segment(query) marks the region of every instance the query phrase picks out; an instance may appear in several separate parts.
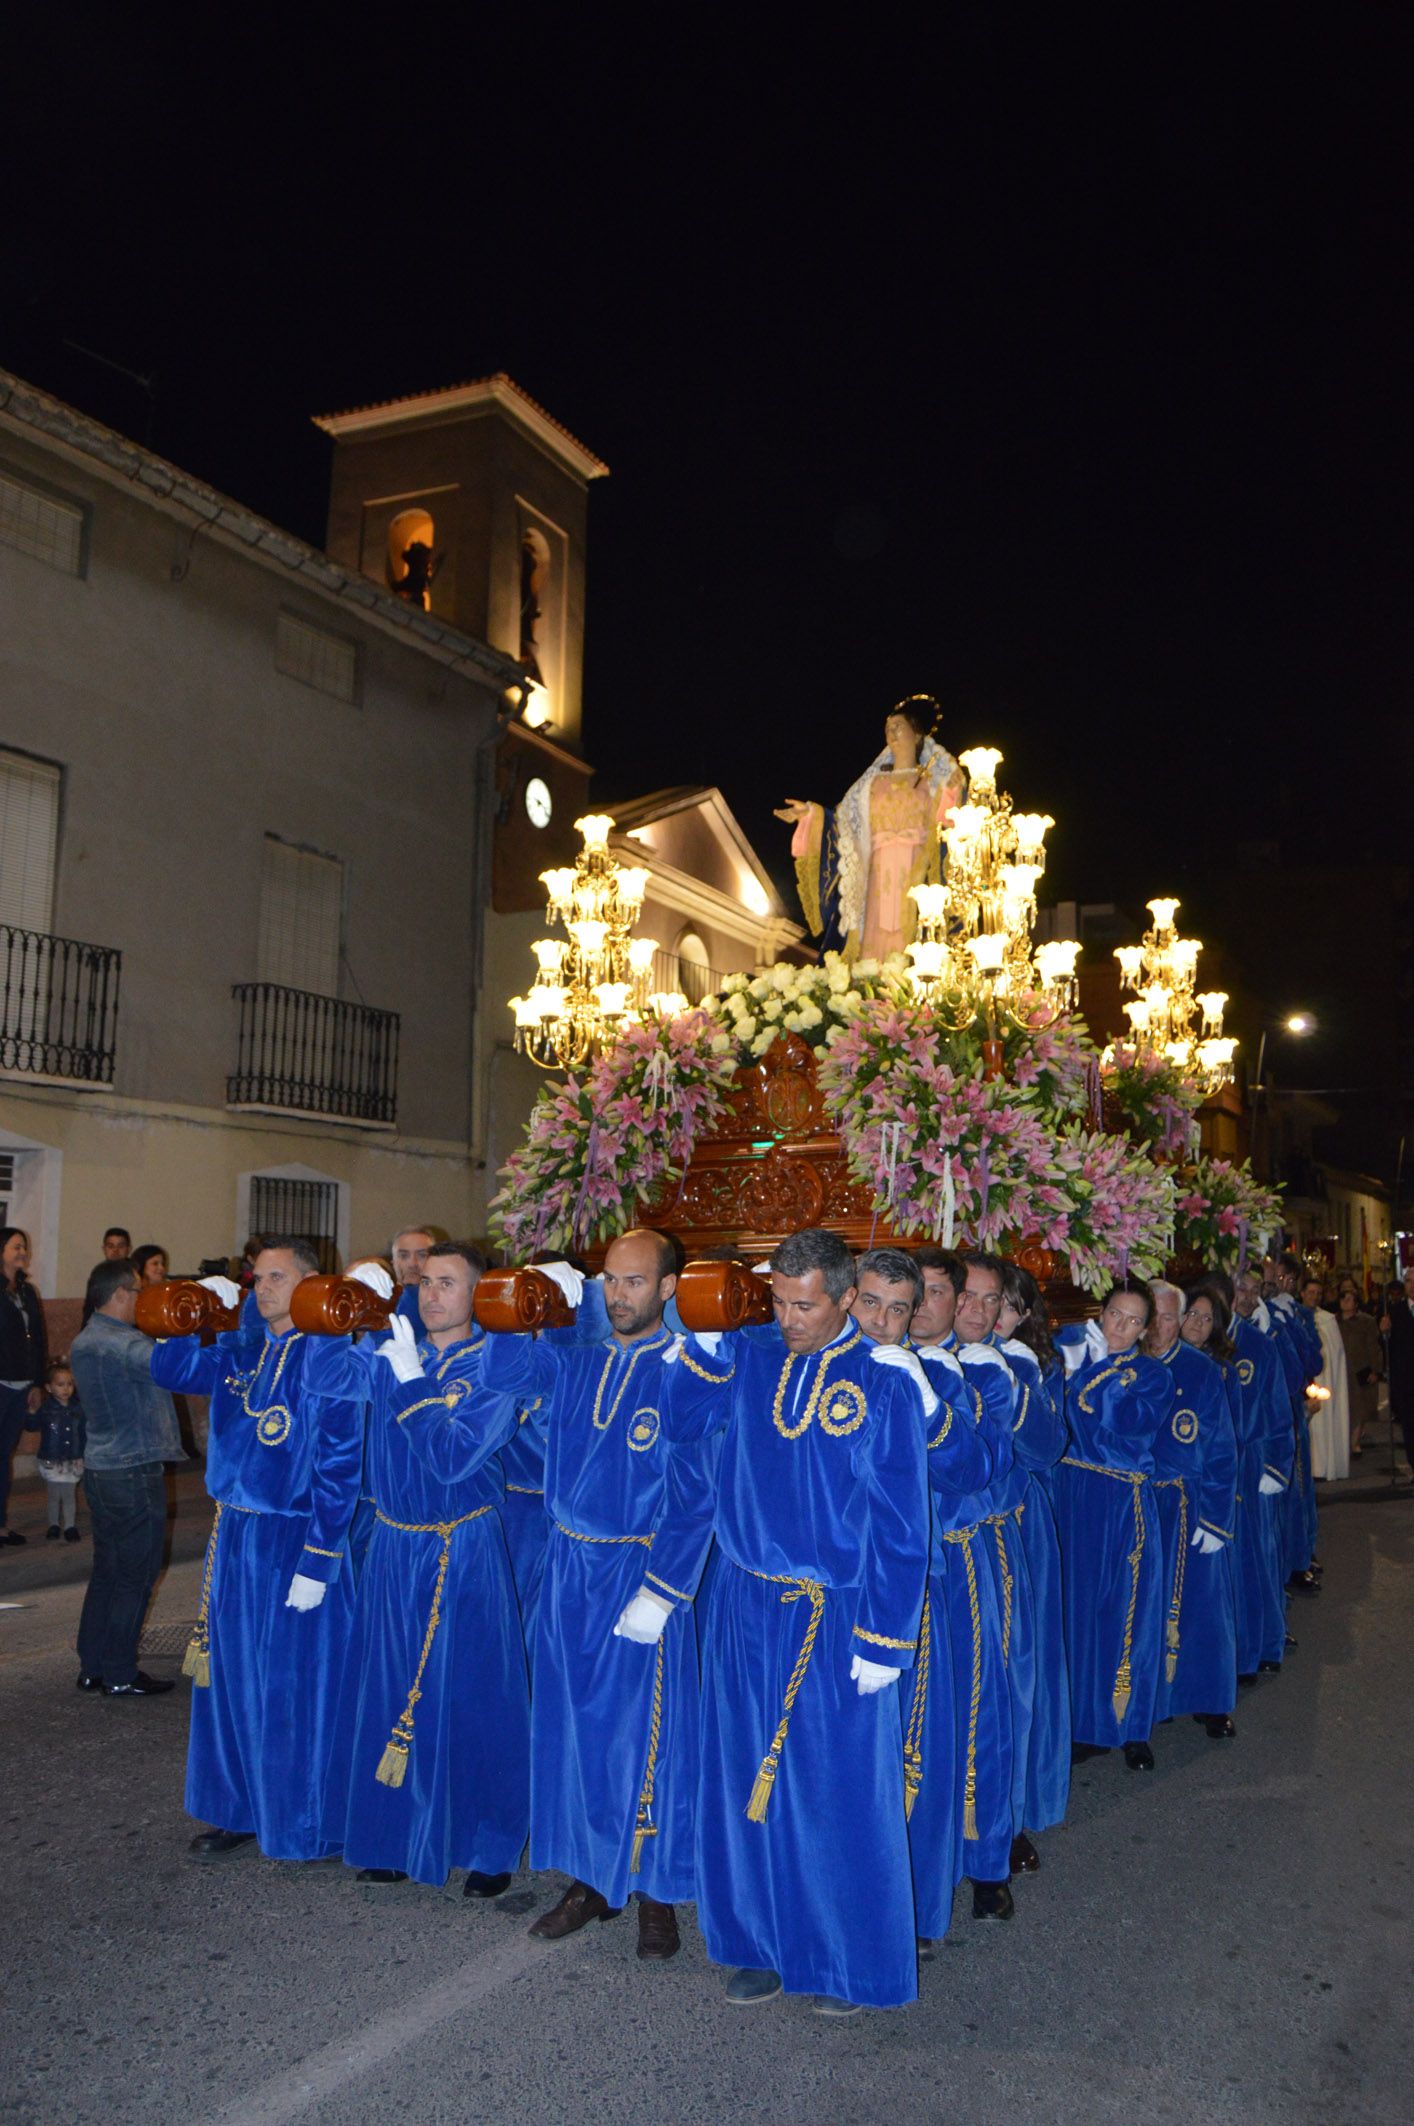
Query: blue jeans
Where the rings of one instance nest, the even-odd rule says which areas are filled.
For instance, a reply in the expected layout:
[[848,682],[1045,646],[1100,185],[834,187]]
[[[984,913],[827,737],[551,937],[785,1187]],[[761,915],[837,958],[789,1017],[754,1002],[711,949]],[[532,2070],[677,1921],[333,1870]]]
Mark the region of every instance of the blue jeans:
[[28,1410],[28,1388],[15,1389],[0,1386],[0,1529],[5,1528],[13,1460],[20,1434],[30,1422]]
[[77,1634],[77,1650],[82,1671],[110,1684],[131,1683],[137,1674],[137,1653],[143,1622],[162,1563],[166,1529],[166,1496],[162,1462],[152,1462],[121,1469],[84,1471],[83,1484],[90,1514],[93,1563]]

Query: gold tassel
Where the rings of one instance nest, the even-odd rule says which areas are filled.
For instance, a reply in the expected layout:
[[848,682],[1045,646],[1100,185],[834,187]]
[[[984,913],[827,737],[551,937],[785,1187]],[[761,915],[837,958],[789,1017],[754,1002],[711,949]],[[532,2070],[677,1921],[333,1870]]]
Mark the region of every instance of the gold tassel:
[[210,1686],[210,1652],[194,1637],[188,1643],[182,1663],[182,1673],[193,1681],[195,1687],[206,1688]]
[[905,1754],[904,1775],[905,1805],[906,1820],[910,1820],[922,1785],[922,1758],[915,1753],[910,1752]]
[[1122,1672],[1114,1689],[1112,1701],[1116,1719],[1121,1722],[1125,1719],[1131,1698],[1131,1687],[1128,1674]]
[[1178,1656],[1176,1650],[1171,1650],[1166,1654],[1165,1665],[1166,1681],[1171,1685],[1175,1680]]
[[977,1815],[975,1799],[970,1797],[965,1801],[964,1814],[964,1839],[976,1841],[978,1835]]
[[746,1811],[748,1819],[757,1823],[764,1823],[778,1767],[775,1756],[768,1753],[762,1762],[755,1779]]
[[395,1788],[403,1784],[407,1768],[408,1750],[406,1744],[391,1739],[382,1754],[375,1775],[376,1782]]
[[644,1843],[646,1838],[657,1835],[657,1827],[653,1825],[642,1825],[636,1828],[631,1853],[630,1874],[640,1873]]
[[1166,1640],[1167,1647],[1173,1652],[1177,1653],[1180,1643],[1178,1618],[1171,1615],[1167,1621]]

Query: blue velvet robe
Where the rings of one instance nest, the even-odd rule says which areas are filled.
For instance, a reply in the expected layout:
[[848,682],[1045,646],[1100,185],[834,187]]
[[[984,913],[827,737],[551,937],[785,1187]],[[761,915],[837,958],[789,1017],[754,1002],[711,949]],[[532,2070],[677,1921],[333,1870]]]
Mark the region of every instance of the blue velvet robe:
[[[1164,1542],[1166,1591],[1165,1657],[1155,1717],[1161,1720],[1183,1714],[1228,1714],[1234,1707],[1237,1687],[1236,1604],[1232,1551],[1236,1533],[1237,1445],[1222,1374],[1210,1357],[1180,1340],[1158,1360],[1175,1380],[1176,1407],[1169,1424],[1156,1436],[1154,1484]],[[1205,1554],[1193,1548],[1193,1536],[1203,1528],[1223,1542],[1219,1553]]]
[[[1065,1388],[1070,1446],[1056,1473],[1057,1524],[1062,1557],[1067,1656],[1071,1683],[1073,1739],[1097,1747],[1147,1740],[1152,1728],[1164,1650],[1165,1585],[1162,1534],[1150,1480],[1155,1468],[1155,1443],[1172,1416],[1175,1388],[1167,1370],[1141,1353],[1095,1358],[1087,1350],[1082,1364],[1067,1373]],[[1059,1343],[1083,1346],[1084,1331],[1064,1331]]]
[[1000,1345],[1019,1386],[1020,1402],[1013,1433],[1017,1464],[1026,1479],[1019,1503],[1018,1526],[1029,1584],[1035,1641],[1034,1688],[1017,1827],[1040,1832],[1063,1822],[1068,1806],[1071,1764],[1070,1688],[1066,1660],[1060,1555],[1050,1477],[1065,1451],[1067,1438],[1063,1401],[1063,1372],[1058,1364],[1044,1377],[1034,1352],[1015,1338]]
[[679,1441],[722,1434],[715,1526],[719,1550],[705,1635],[697,1909],[710,1956],[718,1963],[775,1969],[788,1992],[832,1995],[873,2007],[901,2006],[917,1997],[917,1966],[900,1717],[892,1689],[861,1698],[850,1675],[853,1656],[907,1670],[913,1665],[926,1582],[928,1514],[924,1424],[913,1382],[872,1360],[870,1343],[852,1323],[820,1353],[792,1355],[774,1326],[728,1334],[711,1358],[692,1344],[674,1371],[667,1423]]
[[1293,1482],[1283,1501],[1284,1559],[1288,1575],[1308,1568],[1317,1548],[1317,1513],[1306,1390],[1324,1368],[1324,1354],[1314,1317],[1289,1294],[1277,1293],[1267,1302],[1271,1327],[1286,1373],[1291,1394],[1295,1448]]
[[[327,1835],[351,1867],[395,1868],[429,1885],[441,1885],[454,1867],[494,1874],[515,1871],[527,1837],[529,1814],[529,1709],[526,1668],[516,1598],[498,1513],[503,1488],[496,1456],[516,1421],[512,1401],[482,1392],[480,1351],[485,1339],[479,1333],[440,1352],[428,1341],[418,1345],[426,1378],[401,1384],[377,1354],[382,1337],[357,1347],[371,1384],[365,1467],[379,1505],[358,1590],[326,1798]],[[393,1785],[377,1777],[387,1752],[402,1777]],[[438,1622],[426,1642],[435,1606]]]
[[[1010,1839],[1011,1710],[1002,1657],[1002,1626],[996,1579],[984,1561],[985,1534],[977,1528],[990,1483],[1011,1466],[1013,1440],[987,1417],[980,1389],[967,1378],[954,1352],[935,1346],[918,1348],[941,1406],[926,1426],[930,1504],[929,1578],[918,1659],[899,1706],[905,1734],[905,1778],[916,1790],[908,1823],[918,1935],[938,1939],[948,1930],[956,1886],[964,1874],[964,1830],[998,1823],[998,1838]],[[973,1716],[973,1682],[977,1685],[977,1713]]]
[[545,1503],[545,1442],[535,1422],[535,1401],[516,1409],[516,1429],[501,1450],[500,1459],[504,1487],[500,1515],[513,1575],[527,1656],[532,1665],[541,1589],[550,1524]]
[[[1253,1321],[1234,1314],[1230,1332],[1237,1354],[1235,1368],[1243,1410],[1239,1436],[1239,1570],[1243,1586],[1239,1609],[1244,1633],[1238,1651],[1239,1675],[1253,1675],[1261,1662],[1281,1663],[1284,1654],[1286,1601],[1282,1543],[1283,1499],[1293,1471],[1294,1439],[1289,1396],[1283,1369],[1271,1341]],[[1259,1487],[1264,1474],[1279,1480],[1285,1489],[1278,1495],[1264,1495]]]
[[[348,1549],[351,1568],[356,1579],[360,1575],[372,1535],[376,1512],[372,1475],[367,1466],[367,1455],[365,1451],[365,1467],[361,1477],[359,1495],[348,1538]],[[421,1340],[424,1332],[420,1312],[418,1286],[401,1286],[394,1310],[395,1314],[411,1322],[416,1337]],[[366,1334],[360,1339],[364,1345],[373,1340]]]
[[[195,1642],[209,1666],[209,1683],[193,1689],[185,1804],[191,1816],[222,1829],[254,1834],[270,1858],[308,1861],[338,1851],[323,1830],[324,1789],[333,1739],[334,1712],[352,1616],[353,1581],[345,1566],[347,1532],[358,1494],[367,1383],[347,1338],[308,1337],[294,1330],[274,1339],[248,1306],[240,1326],[204,1348],[196,1336],[156,1344],[152,1375],[162,1387],[211,1397],[205,1482],[219,1509],[207,1552],[203,1613]],[[284,1606],[295,1573],[327,1583],[323,1603],[308,1612]]]
[[[674,1339],[663,1329],[629,1344],[496,1335],[487,1340],[484,1383],[537,1408],[531,1418],[545,1439],[544,1481],[550,1526],[539,1600],[532,1713],[531,1865],[559,1870],[592,1886],[617,1908],[634,1892],[670,1904],[694,1897],[694,1830],[698,1759],[699,1673],[691,1607],[710,1526],[711,1494],[706,1474],[685,1473],[681,1517],[671,1535],[661,1532],[670,1449],[663,1423],[664,1357]],[[613,1634],[618,1616],[644,1582],[676,1604],[656,1649]]]

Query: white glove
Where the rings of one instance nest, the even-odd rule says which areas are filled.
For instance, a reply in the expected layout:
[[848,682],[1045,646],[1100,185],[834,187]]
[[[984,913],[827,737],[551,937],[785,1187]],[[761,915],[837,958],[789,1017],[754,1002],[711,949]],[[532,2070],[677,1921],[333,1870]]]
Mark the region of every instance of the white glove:
[[752,1274],[769,1277],[772,1273],[772,1267],[770,1261],[763,1261],[752,1266]]
[[388,1301],[392,1299],[394,1289],[392,1280],[387,1270],[378,1262],[363,1262],[349,1272],[350,1280],[361,1282],[381,1300]]
[[1224,1549],[1224,1540],[1214,1532],[1200,1527],[1194,1534],[1189,1545],[1204,1555],[1212,1555]]
[[286,1599],[285,1606],[301,1612],[312,1611],[324,1601],[327,1584],[296,1572],[292,1579]]
[[898,1681],[901,1672],[899,1668],[876,1663],[855,1654],[852,1661],[850,1676],[856,1683],[857,1691],[860,1697],[874,1695]]
[[715,1356],[719,1349],[725,1332],[713,1332],[693,1331],[694,1340],[707,1355]]
[[915,1352],[898,1345],[875,1344],[870,1354],[873,1362],[906,1371],[920,1391],[925,1417],[931,1417],[938,1409],[938,1396],[928,1381],[925,1368]]
[[674,1333],[670,1344],[663,1354],[663,1364],[668,1365],[677,1363],[681,1358],[686,1339],[682,1334]]
[[395,1315],[390,1319],[388,1339],[377,1347],[376,1356],[387,1362],[399,1382],[404,1384],[425,1377],[423,1367],[416,1348],[416,1336],[411,1322],[406,1316]]
[[673,1605],[664,1603],[659,1597],[641,1588],[624,1609],[615,1624],[613,1634],[644,1645],[655,1645],[664,1630]]
[[1271,1496],[1278,1495],[1287,1488],[1283,1481],[1270,1473],[1262,1473],[1259,1484],[1259,1492],[1264,1495]]
[[533,1265],[538,1272],[556,1284],[571,1309],[577,1310],[581,1301],[585,1280],[582,1273],[565,1263],[553,1262]]
[[242,1302],[242,1294],[239,1286],[228,1277],[217,1275],[198,1280],[201,1286],[213,1292],[225,1311],[233,1311],[239,1308]]

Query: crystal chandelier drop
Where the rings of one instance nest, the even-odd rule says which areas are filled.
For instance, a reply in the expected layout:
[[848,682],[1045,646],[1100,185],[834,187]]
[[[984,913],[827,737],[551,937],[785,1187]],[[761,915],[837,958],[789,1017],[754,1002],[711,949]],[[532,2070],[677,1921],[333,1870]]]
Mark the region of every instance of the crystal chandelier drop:
[[541,872],[548,896],[547,923],[562,926],[567,936],[542,938],[533,944],[538,974],[526,995],[509,999],[515,1018],[515,1047],[546,1069],[573,1071],[650,1011],[669,1016],[686,1009],[687,999],[675,993],[650,994],[648,988],[658,941],[630,935],[640,915],[648,879],[646,868],[620,866],[606,847],[614,822],[609,815],[586,815],[574,823],[584,842],[575,865]]
[[[1147,903],[1154,923],[1139,945],[1115,948],[1123,989],[1133,993],[1123,1007],[1130,1024],[1128,1043],[1139,1055],[1154,1054],[1177,1066],[1209,1093],[1232,1081],[1236,1039],[1222,1035],[1227,993],[1219,991],[1196,993],[1197,963],[1203,948],[1200,940],[1178,936],[1174,919],[1180,902],[1173,898],[1154,898]],[[1108,1050],[1104,1061],[1114,1062],[1114,1048]]]
[[1031,934],[1036,914],[1036,888],[1045,868],[1044,838],[1055,821],[1047,814],[1013,814],[1010,798],[996,788],[996,771],[1003,757],[996,748],[976,747],[961,754],[960,761],[969,778],[967,802],[958,805],[940,834],[946,850],[945,882],[909,888],[918,910],[917,938],[908,948],[911,986],[959,1030],[981,1013],[993,1029],[999,1008],[1031,1025],[1073,1007],[1078,943],[1058,940],[1032,948]]

